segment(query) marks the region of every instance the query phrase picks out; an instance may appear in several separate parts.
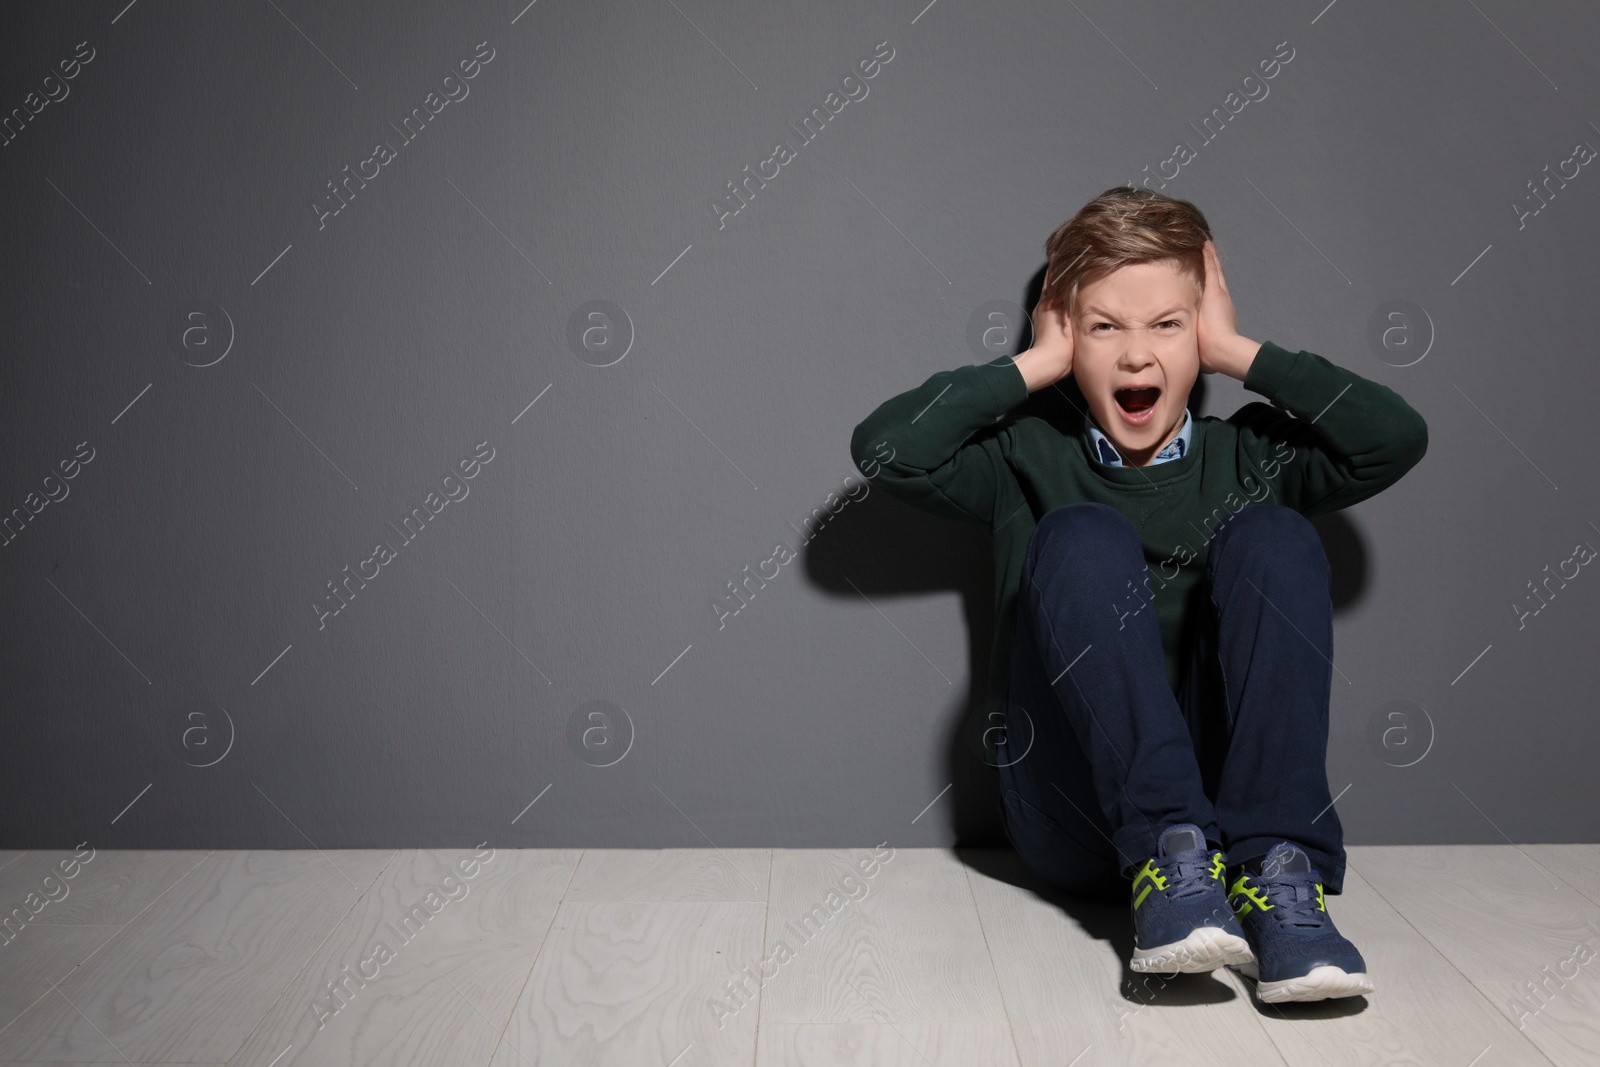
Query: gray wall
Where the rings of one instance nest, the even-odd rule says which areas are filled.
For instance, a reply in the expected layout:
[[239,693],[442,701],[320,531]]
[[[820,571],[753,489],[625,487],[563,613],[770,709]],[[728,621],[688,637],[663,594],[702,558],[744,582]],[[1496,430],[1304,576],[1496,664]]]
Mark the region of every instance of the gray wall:
[[[0,549],[4,604],[0,829],[5,847],[219,847],[928,845],[999,840],[994,779],[965,724],[978,707],[991,624],[988,546],[979,531],[926,517],[852,478],[849,431],[876,403],[937,371],[1014,350],[1018,337],[972,338],[987,309],[1027,303],[1049,230],[1106,187],[1162,170],[1212,221],[1245,335],[1317,352],[1399,390],[1429,421],[1430,453],[1394,490],[1318,524],[1334,564],[1337,636],[1329,775],[1351,843],[1597,840],[1596,578],[1585,568],[1533,616],[1530,586],[1600,536],[1592,441],[1598,368],[1592,312],[1600,175],[1570,159],[1576,144],[1598,145],[1594,5],[1302,3],[746,4],[699,0],[638,4],[211,4],[108,1],[32,14],[0,33],[0,110],[67,92],[9,131],[0,158],[5,224],[2,511],[45,503]],[[809,144],[792,129],[883,42],[893,55]],[[795,153],[743,210],[720,221],[711,203],[783,140]],[[784,542],[799,556],[720,627],[718,600]],[[1224,416],[1256,396],[1211,376],[1193,409]],[[320,614],[346,568],[376,573],[337,614]],[[334,215],[327,183],[364,168],[371,179]],[[445,504],[409,543],[395,529],[433,493]],[[1570,178],[1540,210],[1528,184],[1564,167]],[[1266,83],[1249,78],[1284,42],[1294,56]],[[455,93],[408,142],[402,119]],[[1203,119],[1256,95],[1206,140]],[[81,41],[94,58],[59,78]]]

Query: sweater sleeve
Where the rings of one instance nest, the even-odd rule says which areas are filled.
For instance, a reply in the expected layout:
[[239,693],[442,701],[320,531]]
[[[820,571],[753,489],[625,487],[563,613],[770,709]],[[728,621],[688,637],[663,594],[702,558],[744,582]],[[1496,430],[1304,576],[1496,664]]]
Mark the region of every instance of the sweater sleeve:
[[1029,396],[1025,380],[1011,357],[937,372],[920,385],[886,400],[854,428],[851,440],[851,454],[861,472],[897,498],[925,512],[994,529],[1022,504],[1022,495],[1014,472],[1006,461],[999,429],[995,424]]
[[1262,344],[1243,382],[1246,388],[1267,397],[1271,404],[1254,402],[1239,409],[1228,421],[1238,427],[1241,458],[1255,465],[1271,491],[1267,498],[1312,517],[1352,506],[1395,483],[1424,457],[1429,439],[1425,419],[1394,391],[1307,351],[1290,352],[1269,341]]

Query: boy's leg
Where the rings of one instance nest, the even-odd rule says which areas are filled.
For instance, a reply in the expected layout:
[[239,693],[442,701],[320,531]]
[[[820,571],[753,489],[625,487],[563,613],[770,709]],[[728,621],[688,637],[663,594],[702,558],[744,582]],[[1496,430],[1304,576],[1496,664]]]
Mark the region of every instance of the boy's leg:
[[1004,728],[993,733],[995,763],[1000,781],[1000,811],[1007,838],[1033,871],[1054,887],[1076,896],[1123,900],[1128,892],[1128,878],[1121,872],[1137,859],[1117,856],[1093,786],[1091,764],[1057,705],[1019,603],[1011,653],[1008,702],[1004,710]]
[[[1327,558],[1314,528],[1302,514],[1280,504],[1253,504],[1226,518],[1213,539],[1206,568],[1212,612],[1198,661],[1210,661],[1217,674],[1215,686],[1196,685],[1196,698],[1202,691],[1225,701],[1227,741],[1220,765],[1205,770],[1229,864],[1261,859],[1276,842],[1288,840],[1305,850],[1330,893],[1340,893],[1345,864],[1341,823],[1331,805],[1326,763],[1332,659],[1332,615]],[[1199,701],[1186,709],[1201,732]]]
[[1104,503],[1080,503],[1054,508],[1041,519],[1030,540],[1022,572],[1015,641],[1032,641],[1054,702],[1026,709],[1036,719],[1060,714],[1090,771],[1073,776],[1080,785],[1088,785],[1125,873],[1156,853],[1161,830],[1184,823],[1198,826],[1209,842],[1221,842],[1216,814],[1203,789],[1198,764],[1184,714],[1166,680],[1159,630],[1146,578],[1146,565],[1135,528],[1122,514]]

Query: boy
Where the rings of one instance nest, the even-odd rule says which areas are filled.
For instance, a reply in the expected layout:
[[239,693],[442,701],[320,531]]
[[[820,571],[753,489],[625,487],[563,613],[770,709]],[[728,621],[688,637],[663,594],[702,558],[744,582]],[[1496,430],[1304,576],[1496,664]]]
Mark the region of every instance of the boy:
[[[1428,442],[1425,420],[1395,392],[1315,355],[1241,337],[1206,219],[1194,205],[1145,189],[1118,186],[1098,196],[1052,234],[1030,350],[942,373],[882,404],[855,428],[850,446],[857,463],[888,492],[930,513],[978,524],[993,535],[997,605],[987,712],[1005,728],[996,749],[1005,833],[1032,869],[1071,894],[1131,896],[1135,972],[1205,972],[1230,964],[1254,979],[1262,1002],[1317,1000],[1372,992],[1363,958],[1328,918],[1324,896],[1341,892],[1346,857],[1325,771],[1333,631],[1328,562],[1309,517],[1348,507],[1388,487],[1422,459]],[[1187,411],[1190,389],[1199,373],[1225,373],[1272,402],[1246,404],[1226,420]],[[1082,429],[1010,410],[1071,374],[1088,405]]]

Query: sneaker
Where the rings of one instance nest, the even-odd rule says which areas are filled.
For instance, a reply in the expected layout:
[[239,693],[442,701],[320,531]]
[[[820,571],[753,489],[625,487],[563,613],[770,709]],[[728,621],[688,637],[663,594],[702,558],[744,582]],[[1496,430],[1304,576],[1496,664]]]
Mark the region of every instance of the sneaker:
[[1262,1002],[1310,1001],[1372,993],[1374,987],[1366,972],[1364,959],[1351,942],[1338,933],[1326,910],[1320,874],[1313,868],[1306,853],[1288,841],[1273,845],[1261,862],[1261,875],[1253,875],[1240,868],[1227,893],[1253,950],[1256,962],[1238,965],[1238,971],[1257,981],[1257,994]]
[[1241,964],[1254,960],[1248,942],[1226,896],[1225,863],[1221,851],[1207,848],[1202,831],[1192,823],[1168,827],[1159,836],[1157,852],[1133,877],[1131,891],[1136,943],[1130,965],[1134,972],[1178,973],[1206,973],[1228,964]]

